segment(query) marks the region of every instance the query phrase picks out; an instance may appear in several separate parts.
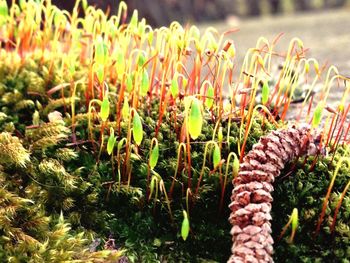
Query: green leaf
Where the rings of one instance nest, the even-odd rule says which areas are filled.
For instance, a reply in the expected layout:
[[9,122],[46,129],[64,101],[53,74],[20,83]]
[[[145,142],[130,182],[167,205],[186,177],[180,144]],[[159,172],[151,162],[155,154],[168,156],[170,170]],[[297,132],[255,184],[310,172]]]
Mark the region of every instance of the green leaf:
[[102,38],[103,37],[99,37],[95,45],[95,60],[98,64],[105,65],[106,61],[107,61],[108,53],[108,48],[106,44],[104,42]]
[[155,146],[152,148],[149,161],[150,169],[151,167],[152,171],[157,164],[159,156],[159,147],[158,142],[155,138],[154,142],[155,140]]
[[130,109],[127,98],[124,98],[124,103],[122,109],[122,117],[125,119],[127,119],[129,115],[129,111]]
[[188,122],[189,133],[192,139],[196,140],[201,133],[201,132],[203,121],[203,119],[201,111],[201,105],[200,101],[196,98],[194,98],[191,105]]
[[221,160],[221,155],[220,148],[216,142],[214,145],[213,158],[213,163],[215,169],[219,164]]
[[93,69],[97,77],[99,82],[102,83],[104,79],[104,66],[101,64],[97,64],[95,63],[93,67]]
[[126,141],[126,138],[124,138],[122,139],[118,142],[117,148],[119,152],[120,151]]
[[190,223],[188,218],[187,213],[184,209],[183,212],[183,218],[184,216],[181,229],[181,235],[184,241],[186,240],[189,234],[190,227]]
[[143,132],[142,123],[139,114],[134,109],[133,124],[133,137],[135,141],[138,146],[141,144],[143,137]]
[[212,85],[210,84],[208,87],[206,97],[207,95],[206,101],[205,99],[205,104],[208,109],[212,108],[214,100],[213,97],[214,99],[214,89]]
[[107,151],[108,155],[111,155],[112,151],[113,153],[114,146],[116,142],[116,139],[114,133],[114,129],[112,128],[110,128],[110,134],[107,145]]
[[262,104],[266,104],[268,100],[269,96],[269,89],[268,82],[264,82],[262,89]]
[[220,144],[223,140],[223,128],[221,127],[219,127],[218,134],[218,141]]
[[313,118],[312,123],[312,125],[315,129],[320,124],[322,117],[322,112],[324,108],[324,102],[322,101],[318,103],[315,109]]
[[296,208],[294,208],[291,216],[292,231],[296,231],[296,230],[298,226],[298,209]]
[[106,121],[108,119],[110,110],[110,104],[108,99],[108,95],[106,94],[103,99],[102,103],[101,104],[100,114],[102,121]]
[[171,82],[171,86],[170,90],[173,97],[174,98],[176,98],[178,96],[179,90],[178,82],[177,77],[174,77]]
[[141,83],[141,96],[143,96],[147,95],[147,93],[149,89],[149,78],[148,74],[146,70],[143,70],[142,74]]
[[60,11],[54,11],[54,12],[53,20],[55,27],[59,28],[61,26],[66,24],[65,17]]
[[87,0],[82,0],[82,6],[84,11],[87,9],[88,5],[88,4]]
[[154,32],[153,31],[149,31],[148,33],[148,37],[147,37],[149,45],[151,45],[153,41],[154,36]]
[[19,5],[21,9],[22,11],[27,3],[26,2],[26,1],[27,0],[19,0]]
[[157,179],[157,178],[154,174],[151,179],[150,186],[150,191],[148,199],[149,197],[149,199],[151,198],[154,191],[155,186]]
[[1,0],[3,1],[0,1],[0,25],[1,25],[6,22],[6,20],[8,16],[8,6],[6,1],[5,0]]
[[139,56],[138,61],[138,66],[141,67],[145,64],[146,60],[145,56],[141,53]]
[[129,25],[132,28],[136,30],[137,29],[138,19],[138,12],[139,11],[135,10],[134,11],[131,18]]
[[126,87],[128,92],[130,93],[132,91],[133,87],[133,80],[131,75],[129,73],[126,80]]
[[125,71],[125,60],[124,55],[121,51],[119,52],[118,52],[116,61],[117,67],[116,66],[117,73],[119,78],[121,79]]

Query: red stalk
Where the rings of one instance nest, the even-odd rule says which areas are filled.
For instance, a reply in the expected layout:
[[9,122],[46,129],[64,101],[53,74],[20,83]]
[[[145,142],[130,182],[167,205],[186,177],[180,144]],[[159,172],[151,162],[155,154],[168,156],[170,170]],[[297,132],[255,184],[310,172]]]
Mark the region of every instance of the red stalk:
[[336,222],[337,216],[343,200],[349,187],[350,187],[350,180],[344,189],[341,195],[339,200],[338,201],[334,214],[331,226],[330,229],[332,234],[334,231],[334,230]]

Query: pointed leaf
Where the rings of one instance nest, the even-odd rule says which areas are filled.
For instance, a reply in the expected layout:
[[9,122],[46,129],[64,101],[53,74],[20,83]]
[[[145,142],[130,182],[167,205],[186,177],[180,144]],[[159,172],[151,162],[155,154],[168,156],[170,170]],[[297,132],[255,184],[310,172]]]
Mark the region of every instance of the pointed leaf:
[[220,149],[217,143],[214,144],[213,159],[213,163],[215,169],[219,164],[221,160],[221,154]]
[[87,9],[88,5],[88,4],[87,0],[82,0],[82,6],[84,11]]
[[150,167],[153,171],[154,168],[157,164],[159,156],[159,147],[158,142],[155,138],[155,145],[151,151],[149,162]]
[[116,139],[114,134],[114,130],[112,127],[110,130],[110,134],[107,145],[107,151],[108,155],[111,155],[112,151],[113,153],[114,146],[116,142]]
[[122,115],[123,119],[127,120],[126,119],[128,118],[129,114],[129,110],[130,110],[127,98],[124,98],[124,102],[122,110]]
[[139,56],[138,61],[138,66],[141,67],[143,66],[146,61],[146,60],[145,56],[141,53]]
[[151,45],[153,41],[154,36],[154,32],[153,31],[149,31],[148,33],[148,37],[147,37],[149,45]]
[[19,0],[19,5],[21,9],[22,11],[27,3],[26,0]]
[[290,219],[292,226],[291,236],[290,237],[288,241],[289,243],[293,243],[294,238],[298,227],[298,209],[296,208],[294,208],[292,213]]
[[318,103],[315,109],[313,118],[312,123],[312,125],[315,129],[320,124],[322,117],[322,112],[324,108],[324,102],[322,101]]
[[134,109],[133,124],[133,137],[135,141],[138,146],[141,144],[143,137],[143,132],[142,123],[139,114]]
[[97,64],[95,63],[93,67],[93,69],[96,75],[99,82],[102,83],[104,80],[104,66],[101,64]]
[[188,122],[188,126],[189,133],[192,139],[197,139],[201,132],[203,120],[201,110],[201,105],[200,101],[196,98],[194,98],[192,102],[192,104],[190,110]]
[[135,31],[135,32],[137,31],[138,17],[138,11],[136,10],[135,9],[130,20],[129,27]]
[[176,98],[178,96],[179,90],[178,82],[177,77],[174,77],[171,82],[171,86],[170,90],[173,97],[174,98]]
[[181,229],[181,235],[184,241],[186,240],[189,234],[190,227],[190,223],[188,218],[187,213],[184,209],[183,212],[183,218],[184,216]]
[[106,44],[104,42],[102,38],[103,37],[99,37],[95,45],[95,59],[96,63],[103,65],[105,65],[106,61],[107,61],[108,53],[108,48]]
[[220,144],[223,140],[223,128],[221,127],[219,127],[218,134],[218,141]]
[[0,25],[1,25],[6,22],[6,18],[8,17],[8,6],[6,1],[2,0],[1,2],[0,0]]
[[292,230],[295,231],[297,229],[298,225],[298,209],[296,208],[294,208],[292,213],[291,218]]
[[212,108],[214,100],[213,97],[214,99],[214,89],[212,85],[209,85],[207,91],[206,97],[205,104],[208,109]]
[[268,100],[269,96],[269,87],[267,82],[264,82],[262,89],[262,104],[266,104]]
[[154,191],[155,186],[157,179],[157,178],[154,174],[151,179],[150,186],[150,191],[148,199],[149,197],[149,199],[151,198]]
[[141,96],[143,96],[147,95],[147,93],[149,89],[149,78],[148,74],[146,70],[143,70],[141,81]]
[[130,93],[132,91],[133,87],[133,79],[131,75],[130,77],[130,73],[127,77],[126,82],[126,87],[128,92]]
[[103,100],[101,104],[100,114],[102,121],[106,121],[108,119],[110,110],[110,104],[108,99],[108,95],[105,95]]
[[118,142],[117,148],[119,152],[120,151],[126,141],[126,138],[124,138],[122,139]]
[[121,79],[125,71],[125,61],[124,54],[121,52],[120,51],[117,55],[117,61],[116,59],[117,68],[116,66],[117,73],[119,78]]

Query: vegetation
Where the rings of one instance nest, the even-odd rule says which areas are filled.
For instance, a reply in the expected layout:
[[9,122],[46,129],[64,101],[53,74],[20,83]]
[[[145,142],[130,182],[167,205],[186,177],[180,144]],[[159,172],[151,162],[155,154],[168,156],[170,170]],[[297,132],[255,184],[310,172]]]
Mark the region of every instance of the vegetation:
[[[348,150],[350,122],[346,118],[349,110],[349,80],[339,74],[333,65],[328,71],[313,59],[307,59],[302,41],[293,39],[285,55],[274,52],[278,37],[271,43],[261,37],[255,47],[249,49],[240,71],[234,61],[235,49],[229,31],[220,35],[212,27],[201,33],[196,26],[183,27],[175,21],[168,27],[153,29],[135,11],[127,23],[126,6],[122,1],[117,14],[109,17],[83,1],[77,1],[72,14],[58,9],[48,1],[24,0],[8,9],[6,1],[0,0],[0,204],[0,260],[6,262],[123,262],[223,262],[229,258],[231,242],[228,205],[233,179],[238,173],[239,163],[260,137],[275,129],[286,127],[291,104],[299,102],[297,122],[307,122],[321,134],[319,148],[328,150],[328,154],[294,161],[282,172],[280,180],[275,183],[272,224],[275,236],[281,232],[294,208],[299,210],[299,225],[292,245],[286,242],[289,231],[275,244],[275,260],[292,260],[296,254],[305,262],[334,258],[339,261],[350,258],[347,247],[349,234],[348,217]],[[344,96],[334,110],[327,104],[327,98],[334,89],[344,89]],[[82,10],[84,17],[78,17],[78,10]],[[329,247],[329,239],[337,250]],[[318,228],[315,235],[309,231]],[[329,186],[330,195],[325,198]]]

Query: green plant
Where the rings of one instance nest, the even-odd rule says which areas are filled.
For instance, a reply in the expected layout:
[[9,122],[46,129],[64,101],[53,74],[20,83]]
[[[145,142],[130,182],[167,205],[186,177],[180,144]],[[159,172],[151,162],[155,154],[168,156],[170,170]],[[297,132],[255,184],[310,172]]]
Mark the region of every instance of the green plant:
[[[284,57],[276,54],[275,49],[279,36],[272,43],[261,37],[255,47],[248,50],[241,69],[235,61],[235,48],[230,31],[219,34],[215,28],[208,28],[202,32],[195,26],[184,27],[174,21],[169,27],[151,28],[135,11],[127,23],[127,6],[121,1],[117,14],[108,16],[98,9],[87,5],[87,1],[76,1],[72,14],[57,8],[49,1],[25,0],[8,8],[5,0],[0,0],[0,160],[4,194],[22,213],[21,225],[35,217],[43,219],[37,225],[41,236],[25,233],[43,243],[42,235],[53,233],[57,229],[64,229],[62,253],[69,258],[71,253],[68,240],[74,239],[85,258],[96,254],[85,250],[95,238],[114,239],[118,247],[125,248],[130,261],[158,262],[156,261],[199,262],[207,260],[226,261],[229,255],[230,239],[227,207],[232,186],[228,182],[237,177],[239,163],[258,140],[272,130],[285,127],[291,103],[302,98],[297,122],[313,123],[321,135],[318,147],[329,148],[331,158],[337,159],[348,143],[350,126],[346,117],[348,113],[349,82],[333,65],[327,71],[314,59],[307,59],[303,44],[298,38],[292,40]],[[340,240],[346,237],[346,213],[348,184],[341,165],[329,201],[337,190],[342,192],[334,203],[334,234],[341,249],[337,250],[337,258],[345,255],[343,248],[347,243]],[[304,230],[304,209],[292,202],[304,190],[288,191],[290,200],[281,194],[291,182],[287,180],[277,187],[276,207],[286,206],[274,217],[273,226],[279,234],[293,208],[297,208],[299,213],[299,231]],[[296,160],[283,175],[295,170],[295,184],[307,181],[299,176],[309,169],[318,169],[324,161],[322,156],[305,160],[304,167]],[[296,232],[293,245],[282,243],[275,247],[277,260],[284,253],[293,257],[295,251],[302,251],[299,256],[307,258],[304,240],[298,248],[301,235]],[[339,87],[345,87],[343,98],[334,109],[327,103],[330,92]],[[320,183],[312,198],[324,197],[329,180],[322,173],[320,181],[313,179]],[[185,210],[191,225],[185,242],[181,236],[181,228],[184,217]],[[329,236],[320,230],[318,250],[326,249]],[[19,251],[15,249],[2,254],[4,258],[18,257]],[[319,94],[321,103],[314,109],[312,102]],[[282,59],[282,67],[275,71],[278,58]],[[323,85],[318,94],[316,85]],[[28,253],[27,261],[34,260]]]

